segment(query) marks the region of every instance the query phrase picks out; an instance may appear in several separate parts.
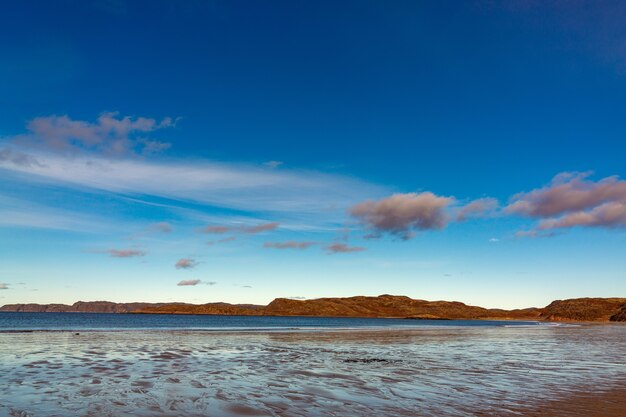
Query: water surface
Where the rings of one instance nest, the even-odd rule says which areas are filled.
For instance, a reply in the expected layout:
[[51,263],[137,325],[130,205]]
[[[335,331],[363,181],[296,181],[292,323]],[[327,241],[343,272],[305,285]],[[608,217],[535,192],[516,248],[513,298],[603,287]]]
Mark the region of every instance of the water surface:
[[[161,330],[54,332],[0,332],[0,415],[31,416],[219,416],[246,415],[284,416],[431,416],[522,415],[544,401],[566,397],[582,390],[601,390],[626,384],[626,325],[543,326],[513,326],[491,325],[446,327],[437,325],[408,328],[305,331],[227,331]],[[590,415],[582,407],[579,416]]]
[[361,328],[435,326],[494,326],[517,325],[541,325],[541,323],[533,322],[461,320],[420,320],[365,318],[292,317],[252,316],[188,315],[107,314],[103,313],[30,313],[0,312],[0,331],[17,330],[109,330],[182,329],[209,330],[257,330],[261,329],[274,330],[286,329]]

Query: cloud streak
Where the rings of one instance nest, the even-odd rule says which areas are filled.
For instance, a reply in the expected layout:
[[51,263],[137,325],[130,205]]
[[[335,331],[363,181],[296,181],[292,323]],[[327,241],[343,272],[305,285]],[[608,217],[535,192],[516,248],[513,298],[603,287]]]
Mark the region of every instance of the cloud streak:
[[9,289],[9,285],[5,283],[0,283],[0,290],[7,290]]
[[111,257],[118,258],[125,258],[142,257],[146,255],[146,252],[144,251],[132,249],[109,249],[105,252],[108,253]]
[[366,248],[362,247],[354,246],[350,246],[346,244],[342,243],[335,243],[326,247],[327,252],[332,254],[347,253],[361,252],[366,250]]
[[278,228],[280,223],[276,222],[269,222],[271,223],[258,224],[260,225],[246,227],[242,227],[241,230],[243,233],[250,234],[256,234],[274,230]]
[[193,280],[182,280],[179,282],[178,282],[177,286],[195,286],[201,283],[201,280],[195,279]]
[[230,226],[210,225],[199,229],[199,233],[212,234],[224,234],[229,232],[233,233],[256,234],[274,230],[279,228],[280,224],[277,222],[269,222],[251,226]]
[[228,232],[232,229],[231,228],[226,226],[207,226],[199,230],[201,233],[212,234],[223,234]]
[[302,250],[307,249],[312,246],[316,244],[316,242],[304,241],[288,241],[284,242],[268,242],[264,243],[263,248],[284,249],[297,249]]

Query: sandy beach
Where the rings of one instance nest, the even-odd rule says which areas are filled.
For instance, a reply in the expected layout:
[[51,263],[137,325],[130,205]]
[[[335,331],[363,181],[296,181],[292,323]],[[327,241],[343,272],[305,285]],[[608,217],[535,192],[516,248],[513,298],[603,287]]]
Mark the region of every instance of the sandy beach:
[[626,378],[626,326],[618,325],[414,329],[410,330],[273,332],[120,331],[4,333],[0,334],[0,415],[15,416],[250,416],[325,416],[329,415],[448,416],[526,415],[531,416],[623,416]]

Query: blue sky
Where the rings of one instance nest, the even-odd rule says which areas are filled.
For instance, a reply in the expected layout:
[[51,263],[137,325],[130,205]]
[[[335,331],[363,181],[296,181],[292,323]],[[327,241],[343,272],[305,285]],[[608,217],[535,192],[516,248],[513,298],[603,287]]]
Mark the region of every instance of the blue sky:
[[543,306],[555,298],[626,295],[626,158],[626,61],[625,4],[613,1],[536,2],[375,2],[277,1],[273,2],[73,1],[4,2],[0,17],[0,302],[74,302],[80,300],[266,303],[274,298],[398,294],[424,299],[446,299],[493,307]]

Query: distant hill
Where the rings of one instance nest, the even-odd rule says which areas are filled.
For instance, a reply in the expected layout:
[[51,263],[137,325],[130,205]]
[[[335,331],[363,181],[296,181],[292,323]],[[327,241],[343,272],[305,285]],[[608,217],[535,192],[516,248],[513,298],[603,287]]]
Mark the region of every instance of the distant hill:
[[59,304],[10,304],[0,307],[0,311],[25,312],[79,312],[102,313],[129,313],[149,307],[153,307],[157,308],[166,305],[165,303],[116,303],[105,301],[100,301],[86,302],[80,301],[71,305]]
[[560,300],[554,301],[543,309],[540,316],[542,320],[557,321],[626,321],[626,298],[577,298],[579,299]]
[[403,296],[382,295],[377,297],[370,297],[360,296],[345,298],[324,298],[305,301],[280,298],[274,300],[264,310],[264,315],[287,316],[327,316],[350,317],[396,317],[418,319],[450,319],[529,318],[535,319],[539,317],[538,309],[530,309],[509,311],[505,310],[491,310],[480,307],[470,306],[460,302],[418,300]]
[[300,300],[277,298],[267,306],[243,304],[211,303],[201,305],[181,303],[115,303],[103,301],[87,302],[77,302],[72,305],[56,304],[11,304],[0,307],[0,311],[27,312],[74,312],[107,313],[172,314],[243,315],[345,317],[377,317],[418,319],[483,319],[538,320],[555,321],[626,321],[626,298],[584,298],[555,301],[543,308],[531,308],[514,310],[490,309],[467,305],[460,302],[418,300],[404,296],[383,295],[376,297],[359,296],[343,298],[324,298],[308,300]]
[[237,304],[237,305],[219,302],[199,305],[180,303],[174,303],[161,306],[150,306],[134,311],[135,313],[152,314],[195,314],[218,315],[263,315],[265,306],[259,305]]

